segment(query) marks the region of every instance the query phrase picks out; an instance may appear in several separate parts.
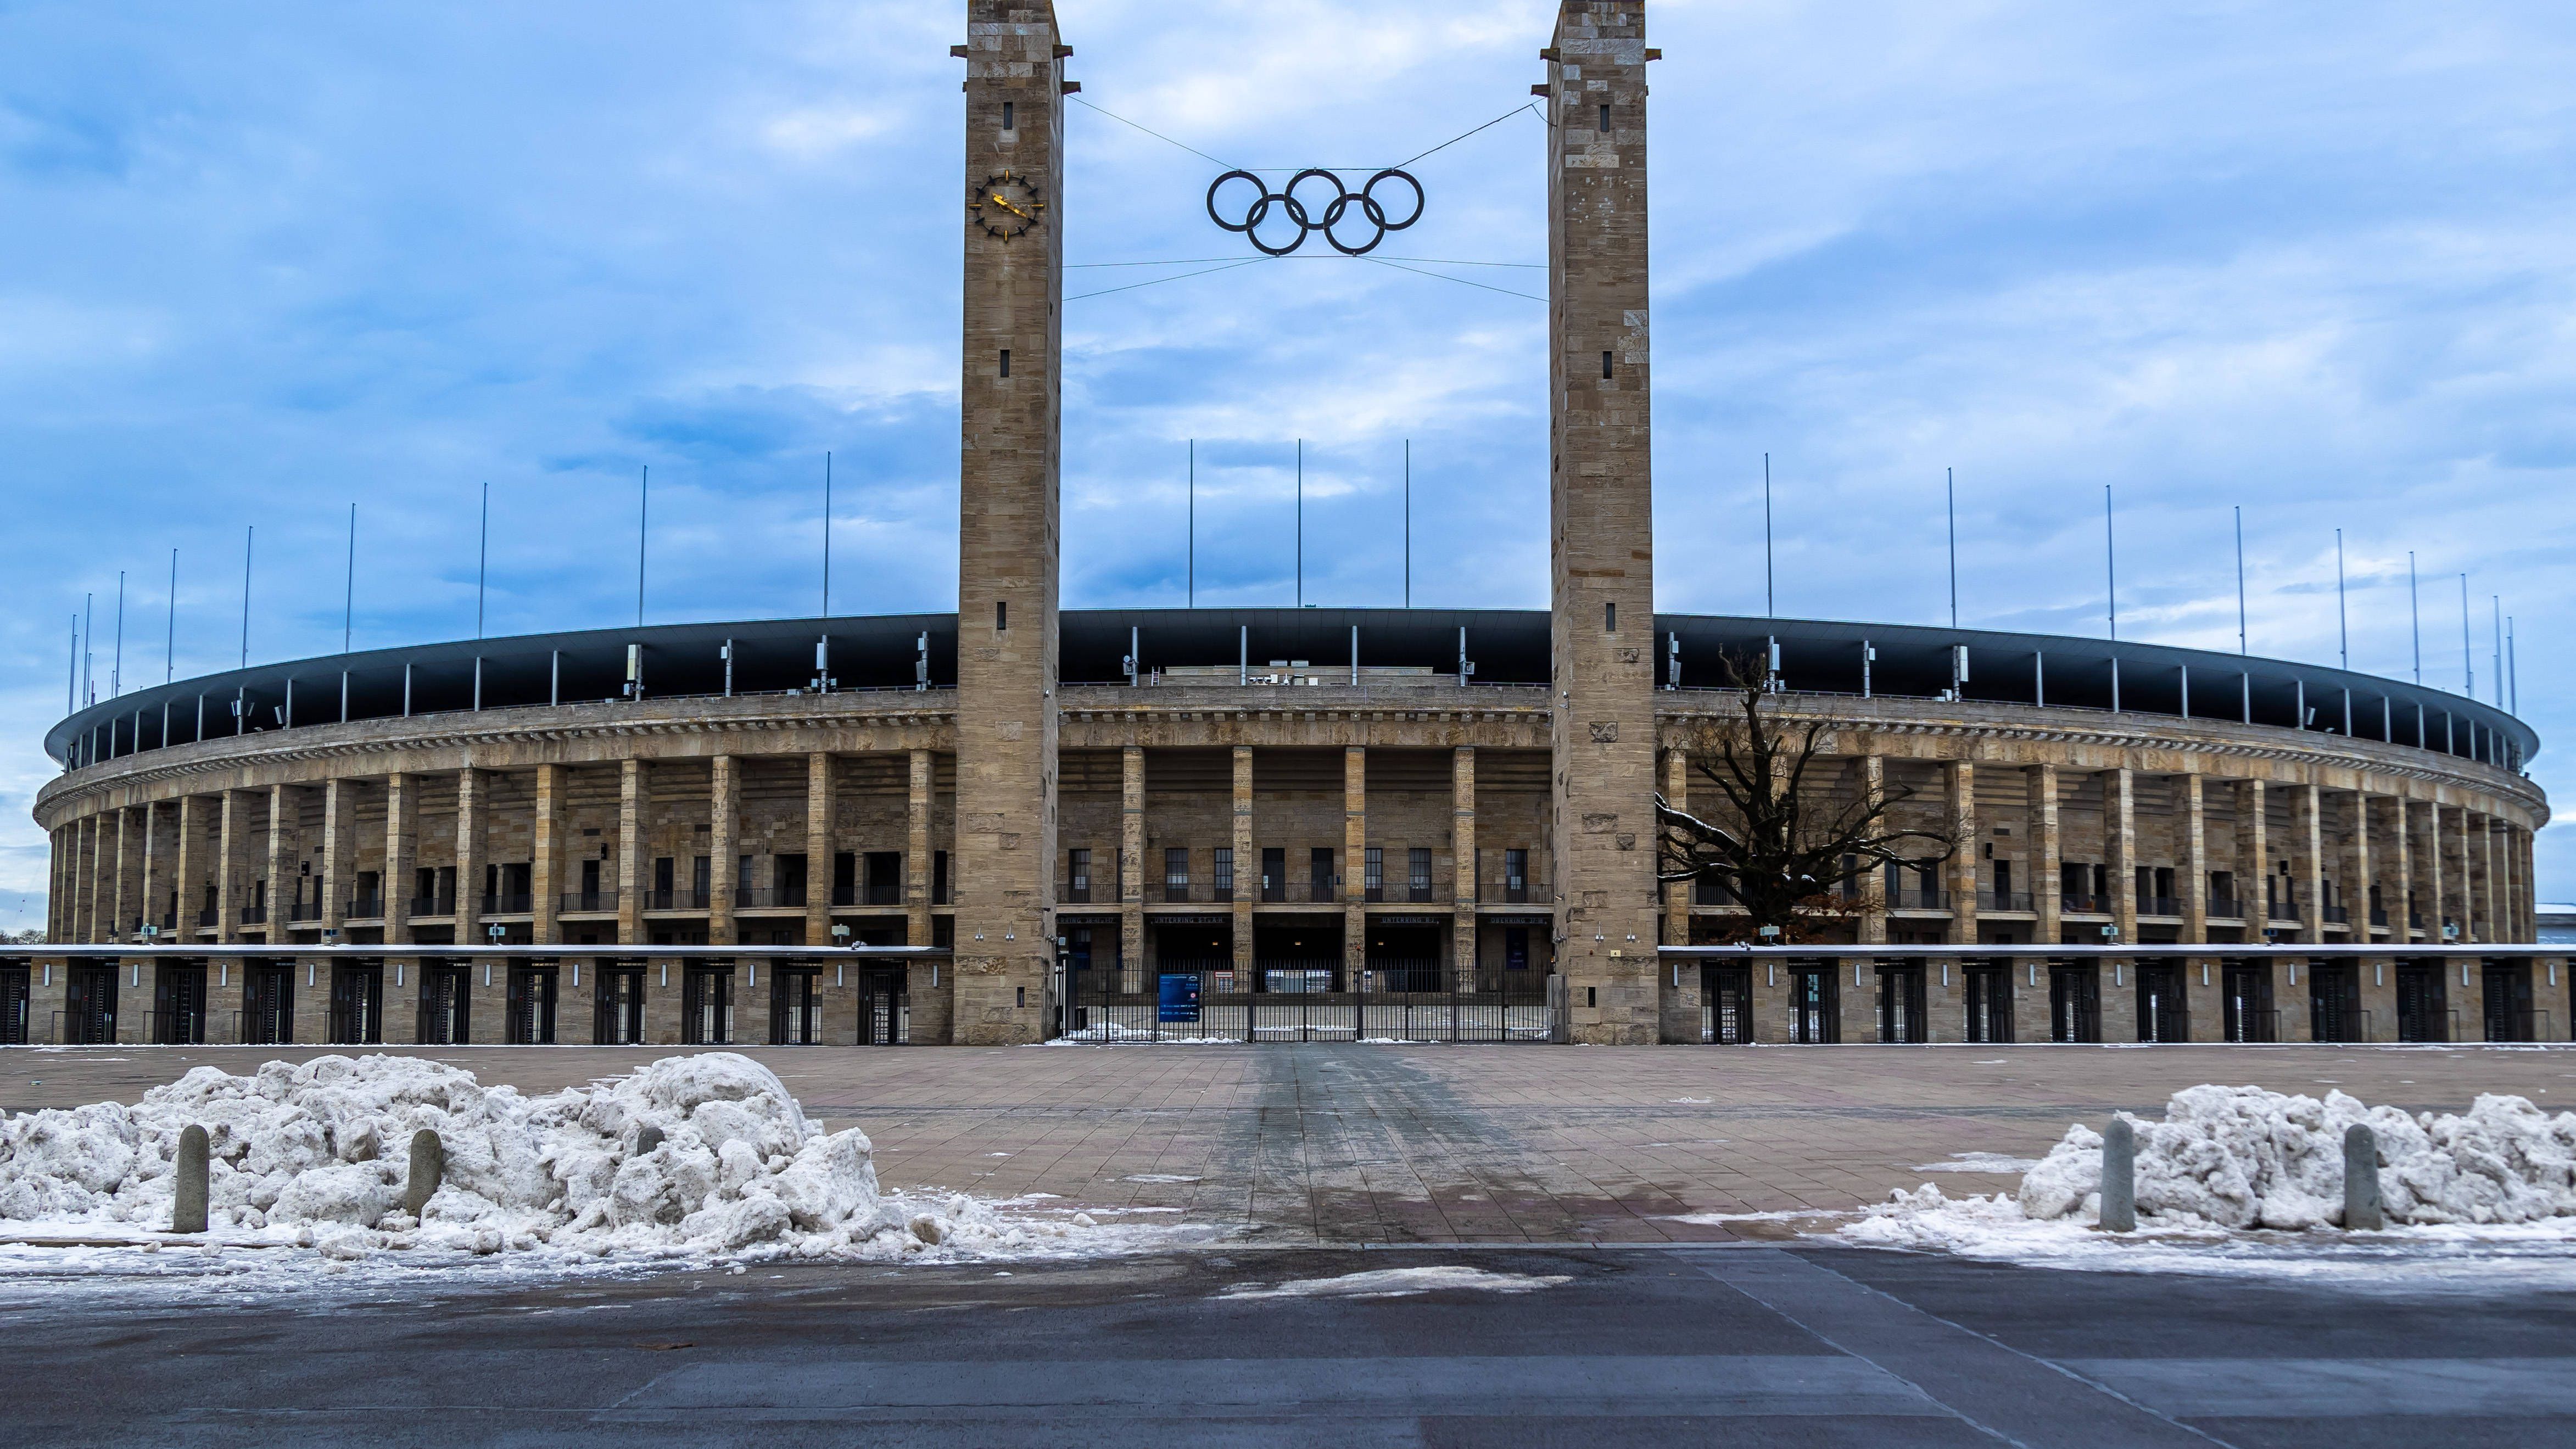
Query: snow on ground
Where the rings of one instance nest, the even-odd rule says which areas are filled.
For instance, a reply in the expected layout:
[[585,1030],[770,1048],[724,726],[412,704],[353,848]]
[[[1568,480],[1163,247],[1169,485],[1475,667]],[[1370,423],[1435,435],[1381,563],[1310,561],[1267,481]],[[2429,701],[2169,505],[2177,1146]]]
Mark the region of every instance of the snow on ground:
[[2026,1174],[2040,1165],[2040,1160],[1987,1152],[1953,1153],[1948,1161],[1916,1165],[1913,1171],[1926,1172],[2010,1175]]
[[[1898,1193],[1838,1231],[1843,1241],[2059,1266],[2226,1273],[2260,1272],[2457,1280],[2496,1276],[2576,1284],[2576,1113],[2549,1114],[2520,1097],[2484,1095],[2465,1114],[2409,1114],[2392,1106],[2372,1108],[2337,1090],[2324,1098],[2206,1085],[2175,1093],[2161,1122],[2127,1116],[2137,1137],[2135,1197],[2139,1232],[2119,1236],[2098,1232],[2102,1137],[2080,1123],[2025,1174],[2017,1193],[1951,1198],[1933,1183]],[[2363,1122],[2376,1134],[2386,1231],[2341,1232],[2344,1132]],[[1966,1154],[1919,1171],[1971,1170]]]
[[1319,1279],[1292,1280],[1275,1285],[1241,1284],[1218,1296],[1230,1299],[1257,1299],[1330,1297],[1363,1299],[1399,1297],[1437,1291],[1464,1290],[1514,1294],[1526,1293],[1572,1281],[1569,1276],[1498,1273],[1465,1266],[1450,1265],[1369,1271]]
[[[625,1077],[531,1098],[440,1061],[379,1056],[268,1063],[245,1077],[202,1066],[134,1104],[30,1112],[0,1124],[0,1275],[95,1270],[159,1277],[324,1268],[505,1265],[512,1271],[799,1260],[886,1261],[1102,1254],[1172,1243],[1184,1230],[1102,1226],[1088,1213],[1027,1201],[999,1204],[952,1192],[888,1193],[879,1186],[865,1133],[818,1128],[770,1070],[739,1054],[709,1053],[658,1060]],[[177,1139],[191,1123],[209,1133],[209,1232],[204,1241],[170,1238]],[[447,1158],[442,1186],[415,1217],[402,1208],[411,1137],[424,1127],[438,1132]]]

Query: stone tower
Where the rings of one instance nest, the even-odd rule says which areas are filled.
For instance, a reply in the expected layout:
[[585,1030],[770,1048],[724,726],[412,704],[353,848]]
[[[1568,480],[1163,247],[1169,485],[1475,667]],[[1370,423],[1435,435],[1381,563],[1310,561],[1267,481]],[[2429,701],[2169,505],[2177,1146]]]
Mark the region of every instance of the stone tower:
[[1644,0],[1562,0],[1554,41],[1547,51],[1550,313],[1553,726],[1553,813],[1560,971],[1566,978],[1574,1039],[1605,1044],[1652,1044],[1658,1038],[1653,576],[1652,557]]
[[987,1044],[1039,1040],[1050,968],[1057,813],[1057,708],[1051,694],[1058,664],[1061,212],[1063,179],[1063,47],[1049,0],[970,0],[966,81],[963,334],[954,971],[955,1041]]

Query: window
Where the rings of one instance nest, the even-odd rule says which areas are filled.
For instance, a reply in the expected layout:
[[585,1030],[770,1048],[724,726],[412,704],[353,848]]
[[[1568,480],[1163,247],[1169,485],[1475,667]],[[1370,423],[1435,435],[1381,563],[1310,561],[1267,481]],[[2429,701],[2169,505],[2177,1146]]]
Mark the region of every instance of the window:
[[1604,380],[1610,380],[1613,376],[1613,352],[1609,350],[1604,350],[1601,355],[1601,375]]
[[1432,878],[1433,853],[1429,848],[1415,847],[1408,850],[1408,884],[1409,898],[1412,903],[1427,903],[1433,900]]
[[1504,851],[1504,887],[1506,903],[1526,903],[1528,896],[1527,872],[1529,851],[1525,848],[1509,848]]
[[1008,628],[1007,601],[997,600],[995,611],[995,632],[1005,632]]
[[1364,886],[1365,898],[1369,903],[1384,901],[1383,876],[1383,850],[1377,847],[1368,847],[1364,853]]
[[1015,107],[1012,101],[1005,100],[1002,105],[1002,114],[1001,129],[1007,132],[1015,129]]
[[1611,106],[1605,103],[1599,106],[1599,117],[1598,128],[1600,132],[1605,133],[1611,131]]
[[1087,903],[1090,899],[1091,852],[1087,849],[1072,849],[1067,852],[1066,900],[1076,903]]
[[1234,862],[1232,848],[1220,847],[1213,851],[1212,875],[1213,897],[1216,901],[1229,902],[1234,898]]
[[1285,848],[1263,848],[1261,864],[1261,899],[1265,902],[1277,903],[1285,900]]
[[1606,602],[1604,608],[1605,632],[1615,633],[1617,628],[1616,602]]
[[1318,903],[1329,902],[1337,898],[1334,852],[1332,848],[1313,848],[1310,853],[1310,900]]
[[933,904],[944,905],[950,903],[951,889],[948,852],[942,850],[934,852],[933,873]]
[[702,909],[708,906],[711,895],[711,857],[698,854],[693,861],[692,879],[693,907]]
[[1189,850],[1185,847],[1166,847],[1164,854],[1164,887],[1166,900],[1186,902],[1189,898],[1190,872]]
[[900,852],[868,852],[862,856],[864,904],[872,906],[895,906],[902,904],[902,858]]
[[1011,375],[1011,351],[1006,348],[999,351],[999,378],[1008,379]]
[[806,904],[807,858],[803,853],[781,853],[773,856],[773,878],[777,892],[772,904],[785,907],[800,907]]

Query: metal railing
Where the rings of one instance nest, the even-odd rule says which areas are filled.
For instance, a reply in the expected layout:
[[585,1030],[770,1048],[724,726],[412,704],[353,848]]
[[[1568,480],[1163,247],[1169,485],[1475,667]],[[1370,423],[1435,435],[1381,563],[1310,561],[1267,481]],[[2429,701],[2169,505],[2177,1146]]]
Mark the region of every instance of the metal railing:
[[559,907],[560,913],[615,913],[619,908],[619,893],[616,889],[568,892],[561,896]]
[[481,899],[481,914],[522,914],[533,912],[533,896],[529,893],[484,894]]
[[419,896],[412,898],[410,905],[410,914],[416,918],[421,917],[450,916],[454,914],[455,900],[452,895],[435,897]]
[[209,907],[199,911],[196,915],[196,925],[201,928],[211,928],[219,925],[220,916],[217,909]]
[[384,899],[380,896],[352,896],[345,902],[343,920],[380,920],[384,914]]
[[2065,914],[2088,915],[2107,915],[2111,913],[2106,899],[2096,895],[2081,893],[2060,893],[2061,912]]
[[1259,903],[1268,904],[1308,904],[1323,905],[1340,904],[1341,887],[1338,881],[1327,883],[1305,878],[1282,880],[1265,878],[1260,885]]
[[265,906],[251,905],[242,907],[238,910],[238,923],[244,925],[253,925],[264,924],[268,918]]
[[739,909],[774,909],[803,908],[807,906],[808,892],[803,886],[784,887],[737,887],[735,894],[735,906]]
[[642,893],[641,906],[644,911],[688,911],[709,909],[710,892],[702,889],[689,888],[684,889],[653,890]]
[[2034,913],[2036,908],[2033,894],[2004,891],[1982,891],[1976,899],[1980,909],[2008,913]]
[[2266,914],[2269,920],[2274,921],[2297,923],[2302,919],[2294,901],[2276,901],[2269,904]]
[[292,923],[315,921],[320,920],[322,913],[321,904],[318,900],[308,904],[295,904],[290,906],[287,919]]
[[1889,910],[1949,910],[1949,893],[1938,889],[1919,888],[1889,891]]
[[2177,898],[2158,896],[2141,896],[2138,901],[2138,913],[2142,916],[2172,918],[2179,918],[2183,914],[2181,903]]
[[[901,884],[885,884],[834,886],[831,904],[836,907],[899,907],[903,904]],[[1081,899],[1087,903],[1089,895],[1087,887]],[[1067,900],[1072,898],[1061,893],[1058,900]]]
[[2213,896],[2209,899],[2208,914],[2212,919],[2242,920],[2245,903],[2237,898],[2225,896]]
[[2330,905],[2322,908],[2322,919],[2325,923],[2350,925],[2350,907],[2339,905]]

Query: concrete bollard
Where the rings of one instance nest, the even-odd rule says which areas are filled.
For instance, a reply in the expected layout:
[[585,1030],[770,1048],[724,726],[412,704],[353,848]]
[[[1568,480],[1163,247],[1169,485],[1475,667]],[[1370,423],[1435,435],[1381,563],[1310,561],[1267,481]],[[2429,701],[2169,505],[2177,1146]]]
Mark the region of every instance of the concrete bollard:
[[664,1142],[664,1132],[656,1126],[647,1124],[639,1127],[631,1156],[645,1156],[656,1150]]
[[2344,1141],[2344,1201],[2343,1226],[2349,1231],[2379,1231],[2385,1227],[2378,1169],[2375,1133],[2367,1124],[2356,1123],[2348,1128]]
[[172,1232],[184,1234],[204,1234],[208,1228],[210,1154],[208,1134],[202,1126],[192,1124],[184,1128],[179,1136],[174,1171],[174,1194]]
[[411,1143],[408,1173],[403,1199],[403,1210],[417,1220],[441,1184],[444,1170],[444,1153],[442,1141],[433,1129],[421,1129],[415,1133]]
[[2114,1118],[2103,1132],[2099,1225],[2103,1231],[2125,1233],[2135,1230],[2135,1138],[2133,1126],[2126,1118]]

